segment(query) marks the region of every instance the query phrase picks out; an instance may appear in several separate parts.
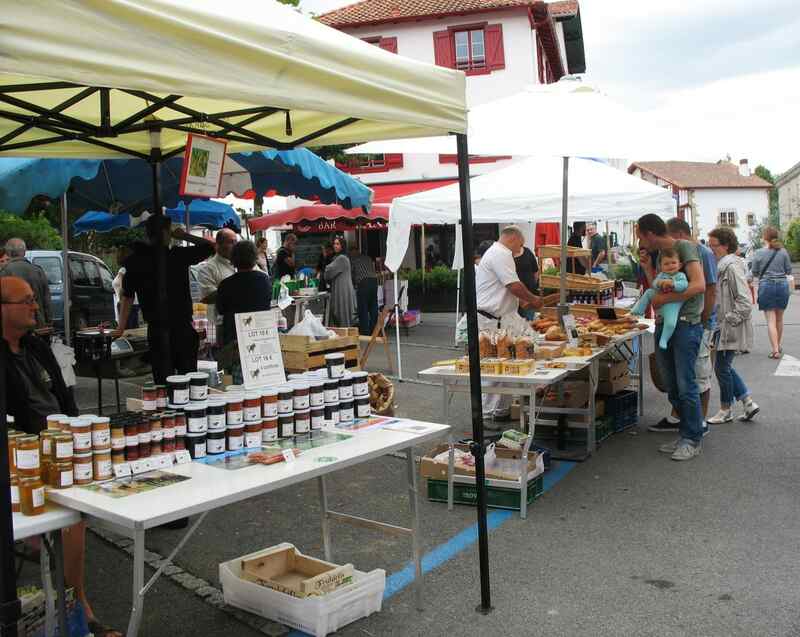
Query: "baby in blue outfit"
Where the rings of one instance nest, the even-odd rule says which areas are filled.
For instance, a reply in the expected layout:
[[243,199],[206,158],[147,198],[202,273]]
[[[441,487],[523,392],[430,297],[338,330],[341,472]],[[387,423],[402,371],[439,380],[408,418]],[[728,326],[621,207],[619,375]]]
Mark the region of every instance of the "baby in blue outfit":
[[[661,250],[660,259],[660,272],[654,280],[650,289],[646,290],[631,310],[631,314],[640,316],[644,314],[654,295],[660,292],[684,292],[688,286],[688,280],[684,273],[680,271],[682,266],[678,252],[670,248]],[[676,327],[682,305],[682,302],[672,302],[662,305],[656,312],[663,319],[660,343],[660,349],[667,349],[668,343]]]

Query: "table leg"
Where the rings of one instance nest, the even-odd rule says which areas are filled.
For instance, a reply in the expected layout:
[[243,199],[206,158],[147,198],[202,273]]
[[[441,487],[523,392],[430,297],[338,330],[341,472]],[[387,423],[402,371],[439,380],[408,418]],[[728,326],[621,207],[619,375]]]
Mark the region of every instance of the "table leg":
[[643,398],[643,385],[644,387],[643,379],[644,367],[643,348],[644,340],[641,334],[635,338],[637,338],[638,346],[637,358],[638,372],[638,380],[637,384],[638,388],[638,412],[640,417],[644,415]]
[[407,449],[407,468],[408,490],[410,508],[412,516],[411,524],[412,532],[412,550],[415,567],[415,590],[416,606],[419,611],[423,611],[423,601],[422,562],[419,533],[420,529],[418,496],[417,485],[417,471],[414,456],[414,447]]
[[67,635],[66,605],[64,572],[63,551],[63,545],[61,531],[54,532],[54,538],[53,542],[56,577],[56,585],[59,635]]
[[325,326],[328,326],[330,321],[329,317],[330,315],[330,295],[329,295],[323,299],[325,309],[324,310]]
[[329,562],[332,560],[332,553],[330,531],[330,525],[328,513],[327,492],[325,480],[325,476],[319,476],[318,481],[321,515],[321,519],[323,542],[325,560]]
[[145,530],[140,528],[134,531],[133,580],[132,603],[132,610],[126,634],[129,637],[136,637],[139,630],[143,608],[144,600],[144,564],[145,542]]
[[591,455],[594,451],[596,447],[595,431],[596,409],[596,401],[595,396],[599,381],[599,359],[596,359],[591,362],[589,367],[590,385],[589,414],[588,413],[587,446],[587,455]]
[[44,634],[51,637],[55,634],[55,603],[53,585],[50,566],[50,555],[49,534],[44,534],[41,536],[40,557],[40,573],[43,590],[45,597],[45,630]]

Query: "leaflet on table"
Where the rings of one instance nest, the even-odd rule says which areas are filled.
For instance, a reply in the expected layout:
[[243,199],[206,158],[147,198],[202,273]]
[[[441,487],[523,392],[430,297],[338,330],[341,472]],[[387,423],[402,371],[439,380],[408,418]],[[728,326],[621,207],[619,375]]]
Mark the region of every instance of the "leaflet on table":
[[284,384],[286,380],[278,329],[279,309],[235,314],[236,331],[244,385],[246,389]]
[[334,425],[331,430],[354,432],[361,432],[369,430],[382,428],[389,424],[399,422],[398,419],[374,415],[367,418],[360,418],[348,423],[344,423],[340,422]]
[[116,499],[150,491],[182,482],[190,479],[190,477],[168,472],[157,470],[143,474],[120,478],[113,480],[84,486],[80,488],[99,493]]

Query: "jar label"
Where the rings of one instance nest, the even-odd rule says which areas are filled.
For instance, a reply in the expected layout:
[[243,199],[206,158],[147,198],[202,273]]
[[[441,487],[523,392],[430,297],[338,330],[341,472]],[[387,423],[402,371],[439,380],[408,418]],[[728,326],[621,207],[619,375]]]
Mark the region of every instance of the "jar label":
[[241,449],[243,445],[243,441],[244,437],[242,434],[237,436],[229,436],[227,440],[228,442],[228,449],[232,451]]
[[73,470],[69,470],[60,472],[60,486],[65,487],[69,487],[73,485]]
[[287,399],[282,399],[278,401],[278,412],[283,414],[287,414],[292,412],[294,403],[292,397]]
[[291,437],[294,435],[294,423],[292,422],[281,424],[280,428],[281,434],[280,434],[282,438]]
[[31,490],[33,508],[39,508],[44,506],[45,500],[45,491],[44,487],[39,487]]
[[260,447],[261,443],[262,436],[262,432],[251,432],[245,434],[245,444],[246,448],[253,448]]
[[365,381],[362,383],[358,383],[353,386],[354,394],[356,396],[366,396],[369,394],[368,385]]
[[229,410],[226,415],[227,423],[228,425],[232,425],[241,424],[243,421],[243,410]]
[[19,505],[20,501],[19,492],[19,488],[17,485],[13,485],[10,487],[11,499],[12,504]]
[[139,444],[149,444],[151,440],[151,433],[149,432],[140,432],[138,435],[138,440]]
[[92,441],[91,437],[91,433],[87,431],[88,432],[73,432],[73,444],[75,450],[85,450],[91,448]]
[[142,411],[155,411],[157,408],[157,402],[155,399],[147,400],[142,399]]
[[262,442],[269,442],[277,440],[277,427],[271,428],[266,428],[262,430]]
[[162,430],[163,432],[163,436],[164,440],[171,440],[175,438],[175,427],[167,427]]
[[224,429],[226,424],[224,414],[212,414],[207,416],[208,422],[208,428],[212,430],[217,430]]
[[177,405],[183,405],[189,402],[190,397],[189,388],[185,389],[173,389],[173,395],[172,404]]
[[336,424],[340,422],[340,410],[333,410],[331,414],[333,424]]
[[51,442],[50,437],[47,436],[40,438],[42,446],[42,453],[45,457],[51,455]]
[[202,443],[198,443],[194,445],[194,457],[197,458],[206,457],[206,443],[204,442]]
[[354,417],[354,412],[352,407],[345,409],[340,409],[339,416],[340,421],[344,423],[348,423],[353,421]]
[[18,469],[38,469],[40,465],[39,448],[26,450],[16,449],[16,464]]
[[206,400],[208,392],[206,385],[190,385],[190,398],[195,401],[202,400]]
[[352,386],[340,386],[339,391],[339,400],[352,399],[353,397],[353,390]]
[[139,442],[139,438],[137,433],[136,435],[134,435],[126,436],[126,446],[138,446]]
[[205,416],[201,417],[188,417],[188,431],[194,433],[201,433],[206,431],[207,427],[207,420]]
[[304,410],[309,408],[310,404],[308,395],[303,396],[294,396],[294,410]]
[[328,373],[330,378],[339,378],[343,376],[345,371],[345,366],[344,362],[339,364],[329,364],[328,369]]
[[277,402],[265,403],[262,403],[263,409],[263,418],[273,418],[277,417],[278,413],[278,406]]
[[94,475],[95,479],[101,479],[109,477],[112,475],[112,463],[110,459],[108,460],[96,460],[94,464]]
[[168,402],[166,396],[161,397],[161,396],[156,399],[156,405],[158,409],[165,409],[167,406]]
[[301,418],[295,417],[295,432],[299,434],[300,433],[307,433],[309,430],[309,426],[310,422],[309,417]]
[[310,407],[323,407],[325,400],[325,391],[318,391],[320,392],[310,394]]
[[151,432],[151,441],[154,442],[160,442],[163,438],[163,430],[159,429],[160,430],[155,430]]
[[209,438],[206,444],[206,448],[208,453],[223,453],[225,450],[225,442],[224,438]]
[[77,482],[84,481],[92,479],[92,465],[89,463],[79,463],[73,465],[74,480]]
[[324,402],[329,403],[334,403],[338,402],[339,398],[339,392],[338,388],[336,389],[326,389],[324,393]]
[[256,421],[261,419],[261,408],[260,403],[258,406],[252,407],[244,407],[244,420],[247,422],[251,422]]
[[358,418],[368,418],[371,414],[371,410],[369,404],[358,404],[356,409]]
[[175,430],[175,434],[176,436],[180,436],[182,437],[186,435],[187,431],[185,423],[180,425],[176,425]]
[[103,429],[99,430],[93,430],[92,435],[92,442],[94,446],[99,447],[105,446],[109,444],[111,440],[110,435],[110,431],[107,429]]
[[318,415],[311,415],[311,426],[312,430],[318,430],[322,428],[324,423],[324,417],[323,413]]
[[71,439],[70,441],[60,442],[56,442],[55,447],[55,458],[71,458],[73,454],[73,443]]
[[[125,448],[126,444],[126,437],[111,437],[111,446],[113,450],[120,450]],[[138,441],[138,434],[137,439]]]

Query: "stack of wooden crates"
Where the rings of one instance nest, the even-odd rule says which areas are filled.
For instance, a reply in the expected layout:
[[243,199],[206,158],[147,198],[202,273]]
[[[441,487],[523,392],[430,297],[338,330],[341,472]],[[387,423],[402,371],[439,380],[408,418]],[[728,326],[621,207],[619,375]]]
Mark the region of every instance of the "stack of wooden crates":
[[325,367],[325,355],[340,352],[345,355],[345,364],[348,370],[359,370],[359,335],[358,328],[329,328],[337,334],[336,338],[317,340],[312,337],[305,336],[281,335],[280,340],[284,365],[286,373],[299,373],[311,370],[321,369]]

